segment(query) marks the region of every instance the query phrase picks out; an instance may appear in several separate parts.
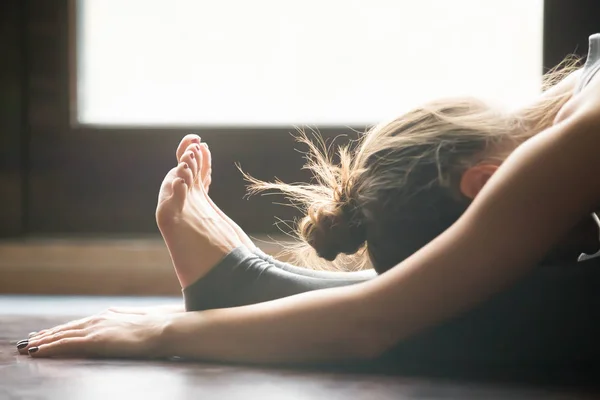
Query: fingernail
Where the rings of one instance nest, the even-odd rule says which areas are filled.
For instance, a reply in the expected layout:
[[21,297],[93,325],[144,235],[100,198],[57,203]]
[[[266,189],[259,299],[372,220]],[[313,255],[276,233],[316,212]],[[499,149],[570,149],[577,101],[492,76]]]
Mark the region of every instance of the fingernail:
[[28,351],[30,354],[33,353],[37,352],[39,349],[39,347],[33,347],[28,350]]
[[194,159],[194,153],[190,153],[190,158]]
[[23,340],[17,343],[17,349],[20,349],[18,350],[25,348],[29,343],[29,341],[27,340]]
[[206,143],[202,143],[202,147],[203,146],[208,149],[208,145]]
[[27,335],[30,337],[31,337],[37,334],[37,332],[31,332]]
[[197,143],[201,142],[200,141],[200,137],[196,137],[192,139],[192,142]]
[[188,169],[188,165],[186,164],[185,163],[183,167],[185,168],[183,169]]

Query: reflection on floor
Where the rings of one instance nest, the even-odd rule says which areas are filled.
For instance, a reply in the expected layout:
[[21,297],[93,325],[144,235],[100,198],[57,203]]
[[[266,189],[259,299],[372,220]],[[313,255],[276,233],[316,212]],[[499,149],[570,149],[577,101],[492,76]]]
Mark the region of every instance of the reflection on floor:
[[100,311],[110,306],[143,306],[175,302],[179,299],[167,298],[40,297],[0,296],[0,399],[148,399],[359,399],[588,399],[592,399],[600,396],[569,388],[555,388],[493,383],[483,383],[394,375],[361,374],[330,371],[316,371],[219,365],[199,363],[113,360],[53,360],[33,359],[18,355],[15,349],[15,341],[24,338],[27,333]]

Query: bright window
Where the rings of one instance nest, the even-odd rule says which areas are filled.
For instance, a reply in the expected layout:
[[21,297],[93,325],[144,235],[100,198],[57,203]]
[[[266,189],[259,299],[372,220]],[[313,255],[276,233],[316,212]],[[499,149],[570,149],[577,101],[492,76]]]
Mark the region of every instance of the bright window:
[[78,4],[78,121],[85,124],[120,125],[276,126],[303,125],[365,125],[388,119],[424,101],[441,96],[472,94],[512,104],[520,103],[540,92],[542,65],[542,0],[151,0],[80,0]]

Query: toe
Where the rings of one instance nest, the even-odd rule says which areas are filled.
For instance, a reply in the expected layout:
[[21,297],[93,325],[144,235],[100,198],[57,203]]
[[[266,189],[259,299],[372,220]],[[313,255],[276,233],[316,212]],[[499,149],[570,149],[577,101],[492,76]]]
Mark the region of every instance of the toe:
[[184,178],[176,178],[172,183],[172,196],[171,201],[176,205],[179,210],[183,209],[187,195],[188,186],[186,184]]
[[203,185],[207,193],[211,182],[212,164],[212,160],[210,151],[206,143],[201,143],[198,147],[202,157],[201,158],[202,162],[200,175],[202,180]]
[[190,147],[190,150],[186,151],[179,161],[188,165],[191,171],[192,175],[192,183],[196,182],[199,170],[200,159],[198,153],[194,152]]
[[206,176],[203,181],[203,186],[207,194],[209,191],[209,190],[212,180],[212,170],[209,170]]
[[192,171],[192,169],[187,163],[183,162],[182,162],[178,165],[177,169],[176,174],[177,177],[183,179],[184,183],[190,188],[192,187],[194,180],[194,175]]
[[177,149],[176,153],[177,161],[179,162],[181,158],[188,148],[191,145],[195,143],[200,145],[201,139],[198,135],[192,134],[187,134],[181,141]]

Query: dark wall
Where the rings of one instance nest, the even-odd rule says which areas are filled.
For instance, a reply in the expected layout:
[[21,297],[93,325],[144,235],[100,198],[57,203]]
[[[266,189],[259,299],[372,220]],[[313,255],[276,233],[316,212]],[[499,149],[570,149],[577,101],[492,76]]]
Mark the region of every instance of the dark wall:
[[25,165],[24,167],[23,147],[25,138],[23,89],[25,74],[23,36],[23,16],[21,4],[18,0],[5,0],[0,3],[0,48],[2,52],[0,67],[0,236],[15,236],[24,232],[23,212],[24,202],[23,191]]
[[[170,129],[99,129],[75,127],[70,122],[71,103],[69,94],[72,87],[73,32],[69,30],[71,14],[68,0],[5,0],[0,3],[1,42],[3,55],[0,65],[0,91],[2,100],[0,114],[0,236],[15,236],[21,234],[142,233],[157,232],[153,216],[158,188],[163,176],[175,163],[173,153],[180,137],[189,132],[198,132],[209,145],[214,156],[211,195],[223,210],[249,232],[276,232],[274,214],[288,221],[299,214],[289,208],[273,205],[274,197],[256,197],[244,200],[244,183],[235,166],[237,161],[250,173],[262,179],[280,178],[290,182],[307,180],[308,174],[300,169],[303,161],[290,134],[292,127],[265,130],[188,128]],[[544,68],[552,67],[566,55],[575,52],[583,55],[587,48],[587,35],[600,30],[600,0],[546,0],[544,27]],[[321,130],[326,137],[333,137],[351,130],[341,128]]]
[[589,35],[600,32],[600,0],[545,0],[544,11],[544,68],[550,68],[557,64],[568,54],[586,55]]

